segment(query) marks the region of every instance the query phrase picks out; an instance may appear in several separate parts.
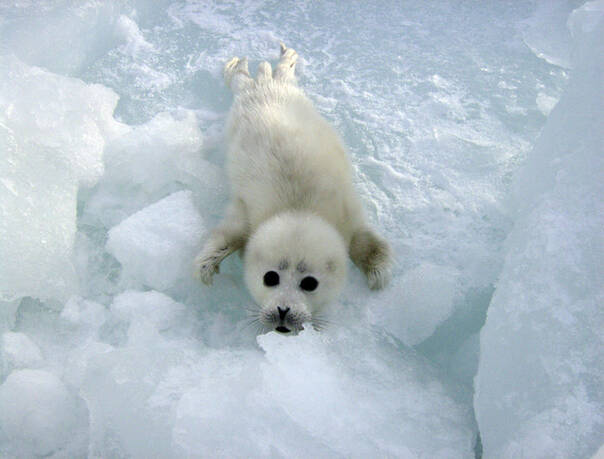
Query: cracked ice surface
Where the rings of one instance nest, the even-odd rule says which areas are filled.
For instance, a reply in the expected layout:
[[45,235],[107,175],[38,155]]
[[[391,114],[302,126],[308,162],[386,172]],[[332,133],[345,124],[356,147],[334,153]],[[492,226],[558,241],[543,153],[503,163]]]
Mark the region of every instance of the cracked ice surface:
[[[144,1],[42,0],[0,4],[0,455],[70,457],[292,456],[297,457],[473,457],[479,428],[486,457],[592,455],[604,440],[600,419],[602,370],[598,360],[602,272],[601,217],[602,142],[601,59],[591,33],[601,33],[596,1],[574,11],[575,2],[382,2]],[[381,294],[368,291],[359,272],[351,266],[348,285],[331,315],[331,325],[321,334],[308,329],[295,338],[270,333],[257,338],[245,314],[252,301],[243,284],[240,258],[227,258],[211,289],[197,284],[188,272],[201,240],[222,217],[227,200],[222,132],[231,97],[222,82],[221,67],[232,55],[249,56],[252,69],[263,59],[276,60],[280,40],[299,51],[298,80],[323,115],[337,127],[349,149],[357,186],[372,222],[391,241],[397,261],[391,286]],[[517,429],[503,428],[512,418]]]

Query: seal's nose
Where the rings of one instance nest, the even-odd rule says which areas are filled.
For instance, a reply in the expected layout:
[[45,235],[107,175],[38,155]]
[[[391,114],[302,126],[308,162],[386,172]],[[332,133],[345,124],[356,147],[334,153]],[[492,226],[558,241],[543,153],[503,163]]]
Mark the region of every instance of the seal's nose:
[[279,315],[280,320],[283,321],[285,320],[285,317],[287,313],[288,313],[290,309],[289,307],[282,309],[279,307],[277,307]]
[[284,327],[285,318],[290,309],[291,308],[287,307],[283,309],[281,307],[277,307],[278,313],[279,313],[280,325],[275,328],[275,330],[281,333],[289,333],[290,329],[285,326]]

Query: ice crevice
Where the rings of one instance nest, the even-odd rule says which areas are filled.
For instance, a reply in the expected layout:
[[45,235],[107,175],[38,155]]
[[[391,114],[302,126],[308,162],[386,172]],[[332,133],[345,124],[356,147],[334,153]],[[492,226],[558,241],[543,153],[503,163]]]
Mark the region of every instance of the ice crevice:
[[[286,2],[278,8],[268,2],[160,1],[43,1],[0,5],[0,456],[33,457],[421,457],[596,457],[604,442],[603,347],[604,210],[603,109],[604,2],[541,1],[417,4],[314,3]],[[233,55],[249,56],[252,69],[263,59],[276,59],[280,40],[298,49],[298,80],[323,115],[337,127],[349,149],[356,184],[371,221],[389,240],[397,256],[391,285],[379,294],[367,290],[361,274],[351,264],[346,289],[331,311],[325,331],[305,330],[294,338],[272,333],[257,336],[246,315],[251,299],[244,287],[240,257],[228,257],[210,289],[192,279],[190,264],[206,235],[221,219],[229,196],[224,163],[223,129],[231,97],[221,81],[220,66]]]

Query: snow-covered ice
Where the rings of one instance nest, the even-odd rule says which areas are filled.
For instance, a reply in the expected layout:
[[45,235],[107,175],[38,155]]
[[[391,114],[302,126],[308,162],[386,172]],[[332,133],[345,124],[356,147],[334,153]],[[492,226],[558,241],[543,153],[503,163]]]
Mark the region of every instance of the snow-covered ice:
[[[176,0],[28,1],[0,3],[0,456],[33,457],[476,457],[592,457],[604,443],[602,342],[604,291],[603,191],[603,3],[564,0],[392,2],[297,2]],[[224,168],[223,128],[232,97],[222,83],[221,66],[232,56],[249,56],[252,70],[264,59],[277,59],[280,40],[299,51],[298,81],[323,115],[337,127],[349,149],[356,184],[372,222],[390,240],[397,259],[390,288],[372,293],[351,264],[348,284],[329,316],[330,325],[324,331],[305,330],[297,336],[257,335],[246,312],[252,301],[244,286],[239,256],[227,258],[210,289],[191,278],[192,261],[205,235],[222,218],[229,193]]]

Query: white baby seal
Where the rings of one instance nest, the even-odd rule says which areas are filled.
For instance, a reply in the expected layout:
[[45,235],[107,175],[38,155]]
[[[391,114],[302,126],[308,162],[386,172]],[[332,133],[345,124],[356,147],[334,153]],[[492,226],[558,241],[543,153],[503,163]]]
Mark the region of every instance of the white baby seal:
[[358,198],[353,188],[351,167],[345,150],[336,132],[317,112],[297,84],[294,75],[297,53],[281,44],[281,58],[274,72],[268,62],[261,63],[255,80],[250,77],[246,59],[233,58],[224,68],[225,81],[234,93],[234,101],[229,116],[227,128],[228,147],[227,164],[231,187],[231,199],[225,219],[213,231],[195,262],[196,274],[202,282],[209,285],[222,260],[239,249],[244,249],[245,280],[249,290],[260,308],[259,318],[265,327],[285,333],[302,329],[306,321],[318,326],[318,316],[327,304],[336,298],[342,288],[346,276],[347,254],[366,276],[370,289],[380,289],[387,283],[391,264],[391,254],[388,244],[368,226]]

